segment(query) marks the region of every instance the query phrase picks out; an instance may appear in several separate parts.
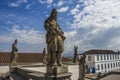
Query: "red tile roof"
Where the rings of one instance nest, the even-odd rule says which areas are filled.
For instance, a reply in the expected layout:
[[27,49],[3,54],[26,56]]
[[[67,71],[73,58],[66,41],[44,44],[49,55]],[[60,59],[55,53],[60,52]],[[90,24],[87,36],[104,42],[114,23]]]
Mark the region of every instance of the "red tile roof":
[[101,50],[93,49],[95,50],[90,50],[83,53],[81,53],[86,55],[89,54],[118,54],[118,53],[112,50]]
[[[38,62],[42,62],[43,58],[43,54],[41,53],[18,53],[18,58],[17,62],[20,63],[25,63]],[[0,63],[10,63],[10,52],[0,52]],[[73,60],[63,57],[62,61],[65,62],[71,61]]]

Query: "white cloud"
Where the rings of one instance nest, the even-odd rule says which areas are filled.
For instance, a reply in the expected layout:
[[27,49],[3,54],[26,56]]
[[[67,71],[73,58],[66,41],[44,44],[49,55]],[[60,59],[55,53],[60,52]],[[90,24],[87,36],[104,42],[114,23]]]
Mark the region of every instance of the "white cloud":
[[7,24],[13,24],[13,22],[8,20],[6,23]]
[[39,32],[33,29],[28,30],[26,29],[22,29],[22,30],[18,28],[21,28],[17,25],[14,25],[14,26],[12,30],[11,37],[17,38],[19,41],[19,42],[33,44],[39,44],[44,42],[45,40],[44,39],[44,35],[39,33]]
[[0,36],[0,42],[3,42],[8,43],[14,40],[14,38],[9,36],[1,35]]
[[10,34],[6,36],[7,35],[0,35],[0,42],[10,43],[8,42],[15,41],[13,40],[17,38],[19,41],[19,43],[23,43],[34,44],[41,44],[45,43],[45,39],[44,41],[45,37],[44,34],[41,33],[36,30],[32,29],[29,29],[25,27],[24,29],[20,29],[20,26],[16,25],[12,26],[14,27],[8,32],[12,32]]
[[9,6],[14,7],[18,7],[19,5],[15,3],[10,3]]
[[[65,54],[66,52],[71,51],[72,47],[74,46],[74,42],[72,42],[73,37],[76,35],[77,32],[74,30],[73,31],[66,32],[64,34],[66,38],[64,43],[65,43]],[[72,42],[72,43],[71,42]]]
[[66,1],[60,0],[57,4],[57,6],[62,6],[65,2]]
[[97,28],[90,26],[92,27],[88,27],[88,28],[86,27],[82,28],[84,27],[81,28],[73,29],[73,31],[65,33],[66,38],[65,43],[65,51],[66,53],[70,51],[72,51],[72,50],[75,44],[76,45],[79,47],[79,51],[85,51],[91,49],[104,49],[119,50],[120,48],[120,43],[119,38],[120,40],[119,32],[120,34],[120,28],[117,27],[113,28],[106,29],[98,27],[95,27]]
[[26,7],[26,9],[31,9],[29,8],[33,5],[28,4]]
[[59,9],[58,8],[58,12],[64,12],[68,11],[69,7],[67,6],[65,7],[63,7]]
[[68,36],[69,39],[66,39],[66,44],[67,42],[69,44],[69,48],[72,49],[74,45],[76,45],[77,44],[80,49],[81,50],[85,50],[98,48],[103,49],[120,49],[119,45],[117,44],[120,44],[119,38],[120,38],[119,34],[120,32],[120,13],[119,15],[120,9],[120,1],[118,0],[80,0],[81,2],[72,9],[70,10],[71,16],[72,17],[73,15],[73,23],[71,23],[71,28],[77,33],[73,36]]
[[67,46],[69,50],[66,51],[70,51],[70,49],[73,49],[74,45],[78,45],[80,51],[81,50],[96,49],[96,48],[101,49],[110,49],[115,50],[120,49],[120,40],[119,42],[120,37],[119,32],[120,34],[120,13],[119,15],[120,9],[120,1],[118,0],[79,0],[79,2],[74,8],[70,10],[71,16],[72,18],[73,16],[73,23],[69,23],[71,24],[71,28],[75,31],[76,31],[76,34],[73,36],[67,36],[66,42]]
[[34,2],[32,3],[27,5],[26,8],[27,9],[31,9],[29,8],[35,4]]
[[[85,7],[82,8],[84,9],[79,10],[81,9],[75,7],[75,8],[71,10],[71,14],[74,15],[74,21],[73,25],[76,26],[81,27],[92,26],[105,28],[114,27],[119,27],[120,23],[119,24],[120,18],[120,13],[119,15],[120,9],[120,1],[116,0],[104,0],[106,1],[100,0],[85,0],[80,4]],[[78,26],[79,25],[81,26]]]
[[1,51],[6,52],[4,51],[10,52],[11,50],[11,46],[15,39],[18,39],[18,44],[17,46],[19,50],[19,52],[40,52],[38,53],[42,52],[43,48],[46,47],[45,39],[45,35],[41,33],[39,33],[41,32],[33,29],[28,28],[30,27],[26,28],[24,28],[22,29],[19,25],[15,25],[10,29],[9,33],[10,31],[10,33],[6,35],[7,34],[4,34],[0,35],[0,42],[4,43],[5,44],[1,44],[0,49]]
[[54,7],[61,7],[65,5],[69,6],[67,5],[72,5],[74,1],[75,0],[58,0],[58,2],[56,4],[55,2],[51,5]]
[[42,4],[47,3],[45,4],[49,4],[53,3],[53,0],[40,0],[38,1]]
[[43,4],[47,4],[46,7],[48,8],[52,7],[53,0],[38,0],[39,3]]
[[80,5],[76,5],[76,7],[70,11],[72,15],[78,14],[80,12],[79,7],[80,9]]
[[29,2],[26,0],[18,0],[15,2],[9,3],[8,5],[12,7],[19,7],[21,4]]
[[120,46],[119,48],[120,42],[120,37],[117,37],[113,39],[108,42],[107,47],[115,50],[120,50]]
[[76,35],[77,32],[75,31],[71,31],[69,32],[65,32],[65,36],[67,37]]

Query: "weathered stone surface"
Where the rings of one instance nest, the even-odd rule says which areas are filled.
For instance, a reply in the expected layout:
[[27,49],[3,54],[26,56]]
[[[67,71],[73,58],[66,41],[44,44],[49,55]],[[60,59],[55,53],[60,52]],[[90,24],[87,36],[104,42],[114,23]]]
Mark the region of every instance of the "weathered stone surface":
[[11,64],[12,65],[17,65],[18,53],[17,42],[18,42],[17,39],[16,39],[13,44],[12,46],[11,57],[11,62],[10,60]]
[[86,56],[87,55],[84,55],[80,58],[79,63],[79,79],[77,80],[84,80],[85,74],[85,66],[86,60],[85,62]]
[[35,73],[31,73],[27,74],[29,75],[29,80],[45,80],[45,78],[44,73],[36,72]]
[[46,37],[47,48],[48,54],[48,62],[49,60],[48,65],[54,65],[61,66],[62,64],[62,54],[64,50],[64,42],[65,38],[64,33],[57,22],[57,15],[58,13],[56,9],[54,8],[51,13],[49,17],[45,20],[44,27],[47,32]]
[[76,46],[74,46],[74,54],[73,63],[77,63],[79,58],[78,55],[78,47]]
[[73,74],[69,74],[68,70],[68,66],[63,65],[62,62],[62,54],[64,50],[64,42],[65,38],[64,33],[57,22],[57,15],[58,13],[56,9],[54,8],[51,13],[51,14],[45,21],[44,27],[47,32],[46,37],[47,48],[48,54],[48,62],[49,60],[46,71],[47,73],[45,75],[46,80],[61,80],[70,79],[70,76]]
[[53,74],[66,73],[68,72],[68,66],[64,65],[62,66],[47,66],[47,73],[49,74]]
[[70,78],[72,74],[73,73],[69,72],[67,73],[63,73],[55,75],[51,75],[45,74],[45,79],[48,80],[71,80],[71,78]]
[[43,64],[47,64],[47,57],[46,48],[44,48],[43,53]]

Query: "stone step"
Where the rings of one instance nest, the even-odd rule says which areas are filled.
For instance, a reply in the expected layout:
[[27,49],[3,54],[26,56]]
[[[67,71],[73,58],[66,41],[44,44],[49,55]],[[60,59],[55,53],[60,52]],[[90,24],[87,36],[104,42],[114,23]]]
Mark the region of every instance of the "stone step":
[[11,78],[13,78],[13,80],[27,80],[25,78],[16,73],[11,73]]

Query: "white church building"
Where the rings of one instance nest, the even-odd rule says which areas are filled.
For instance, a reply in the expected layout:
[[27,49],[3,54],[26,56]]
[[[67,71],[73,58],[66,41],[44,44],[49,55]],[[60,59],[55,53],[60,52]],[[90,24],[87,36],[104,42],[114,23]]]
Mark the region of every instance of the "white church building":
[[99,72],[103,73],[112,71],[116,70],[120,70],[120,55],[119,51],[117,52],[111,51],[113,50],[90,50],[85,52],[82,54],[86,54],[86,64],[88,68],[89,72],[94,73],[99,73]]

